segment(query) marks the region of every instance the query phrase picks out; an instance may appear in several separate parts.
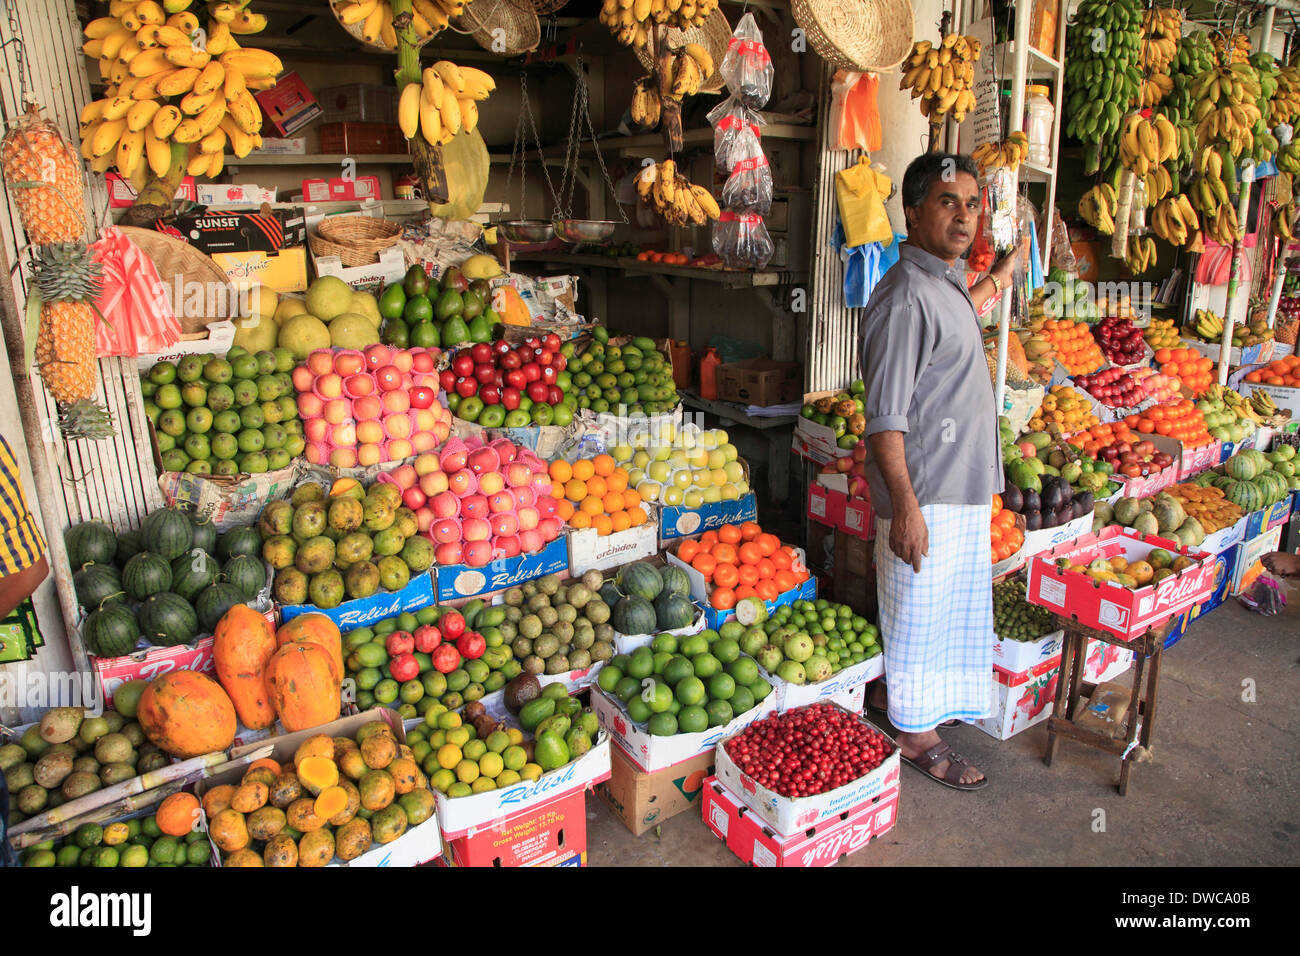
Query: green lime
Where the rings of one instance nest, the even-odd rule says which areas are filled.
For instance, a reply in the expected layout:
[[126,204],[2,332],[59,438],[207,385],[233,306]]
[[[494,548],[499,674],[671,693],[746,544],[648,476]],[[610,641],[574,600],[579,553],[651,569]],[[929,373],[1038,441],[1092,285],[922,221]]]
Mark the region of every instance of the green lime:
[[709,725],[709,719],[707,711],[702,706],[684,706],[677,715],[677,722],[680,733],[699,733],[705,731]]
[[734,679],[737,685],[749,685],[758,679],[758,670],[756,662],[750,657],[740,657],[730,663],[726,669],[727,673]]
[[663,672],[664,679],[671,686],[676,687],[682,679],[694,676],[694,670],[690,660],[679,655],[674,655],[665,666]]
[[735,640],[727,638],[720,638],[711,645],[711,653],[724,665],[734,662],[740,656],[740,649],[738,644]]
[[699,654],[692,658],[692,663],[695,675],[702,679],[710,678],[717,674],[721,671],[721,664],[715,656],[707,652]]
[[702,704],[706,699],[707,695],[705,683],[699,678],[693,675],[684,678],[675,686],[675,697],[685,706],[693,706]]
[[622,671],[617,667],[607,663],[601,670],[597,679],[597,683],[601,690],[607,693],[613,693],[618,683],[623,677]]
[[636,678],[629,675],[619,679],[613,691],[613,692],[622,702],[626,704],[640,694],[641,690],[641,681]]
[[658,736],[672,736],[678,733],[679,725],[678,718],[670,713],[657,713],[648,721],[648,730],[651,735]]
[[149,849],[143,845],[135,844],[126,847],[120,852],[119,867],[130,868],[139,868],[147,866],[149,859]]
[[713,700],[705,707],[709,718],[709,727],[723,726],[730,722],[734,716],[733,708],[728,700]]
[[648,703],[639,696],[635,696],[628,701],[626,705],[629,716],[635,723],[646,723],[654,713]]
[[169,863],[174,862],[178,847],[177,841],[175,837],[164,835],[155,840],[150,850],[150,858],[158,863]]
[[734,713],[739,714],[745,713],[752,709],[756,703],[752,694],[747,686],[738,684],[734,689],[733,693],[729,700]]

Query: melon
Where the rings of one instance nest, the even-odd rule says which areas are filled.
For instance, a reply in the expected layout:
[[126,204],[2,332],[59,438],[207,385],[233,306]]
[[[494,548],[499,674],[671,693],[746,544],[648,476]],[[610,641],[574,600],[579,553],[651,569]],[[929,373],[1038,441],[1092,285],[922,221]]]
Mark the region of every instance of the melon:
[[331,347],[330,331],[322,320],[311,314],[304,313],[288,319],[279,328],[277,345],[286,349],[291,353],[296,361],[304,361],[311,352],[320,349],[327,349]]

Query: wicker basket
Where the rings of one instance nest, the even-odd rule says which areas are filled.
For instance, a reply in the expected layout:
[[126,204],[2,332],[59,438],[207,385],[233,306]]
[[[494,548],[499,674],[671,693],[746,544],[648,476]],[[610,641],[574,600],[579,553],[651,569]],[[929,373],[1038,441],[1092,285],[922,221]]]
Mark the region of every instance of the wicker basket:
[[[229,310],[208,315],[194,314],[184,307],[186,291],[194,289],[197,282],[199,288],[206,290],[227,285],[233,291],[228,275],[213,259],[186,242],[157,231],[135,227],[121,226],[122,233],[152,260],[171,297],[173,310],[180,321],[183,334],[204,332],[208,323],[232,317],[233,313]],[[222,297],[205,293],[204,300],[216,304]],[[226,295],[225,302],[234,303],[234,295]]]
[[[395,52],[379,42],[368,42],[363,37],[364,21],[348,25],[339,20],[340,6],[331,1],[330,7],[338,22],[340,27],[360,43],[369,47],[390,53]],[[427,43],[433,37],[417,37],[417,49]]]
[[539,17],[544,16],[548,16],[554,14],[568,4],[569,0],[532,0],[532,6]]
[[400,239],[402,227],[398,223],[378,218],[361,216],[328,217],[320,225],[316,233],[308,234],[309,245],[314,256],[338,256],[346,267],[371,265],[378,261],[382,252],[393,245]]
[[[669,29],[666,36],[669,49],[680,49],[689,43],[697,43],[706,48],[714,60],[714,73],[700,86],[700,93],[717,93],[726,86],[720,70],[731,37],[732,29],[720,7],[714,10],[701,26],[683,31],[675,27]],[[653,72],[655,64],[648,44],[634,49],[636,56],[646,69]]]
[[[541,37],[540,22],[532,0],[475,0],[465,6],[463,14],[452,21],[452,25],[459,33],[470,35],[481,48],[503,56],[514,56],[537,49]],[[499,29],[502,43],[498,43],[493,32]]]
[[913,45],[914,15],[910,0],[859,0],[850,4],[839,0],[792,0],[792,13],[797,23],[804,31],[813,50],[835,68],[856,72],[888,72],[894,70],[910,53]]

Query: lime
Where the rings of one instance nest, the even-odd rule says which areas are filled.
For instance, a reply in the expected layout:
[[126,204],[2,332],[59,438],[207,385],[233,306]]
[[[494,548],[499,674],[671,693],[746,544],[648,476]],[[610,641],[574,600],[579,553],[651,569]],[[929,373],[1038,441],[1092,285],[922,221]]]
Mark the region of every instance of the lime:
[[684,706],[677,715],[677,722],[680,733],[699,733],[705,731],[709,725],[709,719],[708,714],[702,706]]
[[527,762],[527,755],[523,747],[516,745],[511,745],[506,748],[501,755],[506,769],[517,772],[522,770]]
[[600,671],[597,681],[599,688],[606,693],[613,693],[618,683],[623,677],[622,671],[617,667],[607,663]]
[[747,712],[755,706],[756,702],[752,694],[749,690],[747,686],[738,684],[734,689],[732,696],[729,699],[733,712],[737,714],[742,714]]
[[465,743],[462,749],[463,756],[467,759],[477,762],[488,753],[488,748],[486,742],[480,739],[471,739]]
[[[57,862],[56,854],[48,850],[41,849],[30,853],[26,858],[23,864],[25,867],[38,868],[51,868],[56,866]],[[116,852],[110,848],[104,848],[108,852],[112,852],[116,859]],[[112,865],[116,865],[115,859]]]
[[711,654],[706,652],[692,657],[692,663],[695,675],[703,680],[712,677],[721,671],[721,664],[717,658]]
[[164,835],[155,840],[150,850],[150,858],[158,863],[169,863],[174,862],[178,846],[176,838],[171,836]]
[[74,840],[78,847],[84,849],[99,845],[103,838],[103,828],[99,824],[89,823],[81,826],[75,831]]
[[653,652],[647,645],[635,650],[631,656],[626,672],[629,676],[639,680],[649,676],[654,670],[655,661]]
[[445,794],[448,793],[448,788],[455,784],[456,782],[454,773],[450,769],[440,768],[430,775],[430,783],[434,789]]
[[648,730],[651,735],[658,736],[672,736],[678,733],[678,718],[669,713],[660,713],[653,715],[648,724]]
[[620,679],[615,686],[613,693],[625,704],[637,696],[641,691],[641,682],[636,678],[629,675]]
[[665,681],[671,686],[676,687],[682,679],[694,676],[694,670],[690,660],[679,655],[675,655],[665,666],[663,673]]
[[465,784],[472,784],[480,775],[480,769],[477,763],[468,759],[462,759],[455,768],[455,771],[458,781]]
[[709,719],[709,727],[723,726],[731,721],[734,716],[733,709],[728,700],[711,700],[706,709]]
[[662,713],[668,710],[672,705],[674,698],[673,690],[667,683],[655,681],[653,687],[643,691],[643,698],[654,713]]
[[758,670],[756,662],[750,657],[739,657],[730,663],[726,670],[735,681],[737,685],[749,685],[758,679]]
[[655,636],[651,643],[651,649],[655,654],[662,653],[674,654],[678,651],[677,639],[675,635],[664,633]]
[[447,796],[451,798],[472,795],[473,791],[469,785],[456,780],[445,791]]
[[707,653],[709,649],[709,645],[707,639],[701,634],[690,636],[682,641],[679,646],[679,653],[689,658],[693,658],[701,654]]
[[479,757],[479,767],[481,774],[485,777],[494,779],[500,775],[504,769],[504,761],[501,753],[488,752]]
[[736,687],[736,682],[730,675],[723,673],[717,673],[711,677],[708,683],[709,697],[714,700],[729,700],[734,694]]
[[626,705],[629,716],[635,723],[645,723],[649,720],[653,713],[648,703],[639,696],[636,696],[629,700]]
[[721,638],[712,644],[711,652],[723,665],[730,664],[740,656],[740,649],[738,644],[734,639]]
[[149,859],[149,849],[142,845],[135,844],[126,847],[120,852],[118,866],[125,868],[139,868],[147,866]]
[[701,679],[692,675],[684,678],[675,686],[675,696],[683,705],[688,707],[702,704],[707,696],[705,684]]

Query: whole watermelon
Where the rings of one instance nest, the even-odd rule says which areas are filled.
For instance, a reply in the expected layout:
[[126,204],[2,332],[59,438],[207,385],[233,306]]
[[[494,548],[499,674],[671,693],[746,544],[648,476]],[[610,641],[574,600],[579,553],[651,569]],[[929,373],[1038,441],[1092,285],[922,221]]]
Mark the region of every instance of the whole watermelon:
[[153,551],[160,555],[169,562],[184,553],[190,550],[193,544],[193,527],[189,517],[180,510],[173,508],[163,508],[150,513],[145,518],[141,526],[141,540]]
[[136,554],[147,549],[142,542],[140,531],[136,529],[122,533],[118,536],[114,561],[119,568],[124,566],[128,560]]
[[98,609],[104,602],[113,600],[124,602],[126,598],[119,571],[111,564],[89,563],[73,575],[74,590],[81,606],[92,611]]
[[178,557],[171,564],[172,577],[170,590],[193,603],[200,592],[216,582],[220,570],[217,560],[207,552],[196,548]]
[[220,620],[232,606],[245,602],[242,594],[238,588],[228,582],[218,581],[202,591],[194,603],[194,610],[197,614],[199,626],[203,634],[211,634]]
[[245,601],[252,601],[266,584],[266,569],[261,558],[248,555],[236,555],[227,562],[221,570],[226,581],[238,588]]
[[689,626],[696,619],[697,611],[690,599],[674,592],[664,592],[659,595],[653,603],[658,629],[662,631],[675,630]]
[[140,630],[135,614],[123,604],[112,603],[90,613],[83,626],[83,638],[89,651],[99,657],[118,657],[131,653],[139,640]]
[[613,607],[610,622],[617,632],[627,635],[653,634],[657,627],[657,616],[654,607],[649,600],[635,594],[630,594],[620,599]]
[[690,579],[684,569],[675,564],[669,564],[660,570],[660,574],[663,584],[663,592],[679,594],[688,597],[690,593]]
[[190,643],[198,634],[198,623],[194,607],[186,599],[174,593],[165,591],[150,596],[142,603],[137,616],[141,632],[154,646],[172,646]]
[[218,536],[218,530],[209,517],[200,519],[195,516],[190,516],[192,531],[192,548],[197,548],[209,554],[215,553]]
[[[621,569],[618,575],[617,583],[620,590],[627,595],[635,595],[651,602],[663,588],[663,581],[658,570],[647,562],[634,562]],[[647,633],[645,632],[629,632],[633,633]]]
[[88,563],[111,564],[115,557],[117,549],[117,535],[112,527],[103,522],[94,520],[78,523],[65,532],[64,538],[70,566],[78,570]]
[[169,561],[159,554],[148,550],[137,554],[128,560],[122,572],[122,582],[124,590],[134,600],[141,601],[152,595],[170,590],[172,583],[172,573]]
[[255,526],[245,526],[230,529],[218,536],[215,554],[222,563],[237,555],[245,555],[260,556],[262,544],[261,535]]

